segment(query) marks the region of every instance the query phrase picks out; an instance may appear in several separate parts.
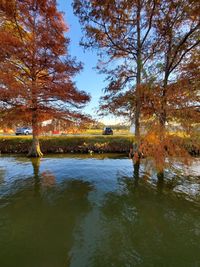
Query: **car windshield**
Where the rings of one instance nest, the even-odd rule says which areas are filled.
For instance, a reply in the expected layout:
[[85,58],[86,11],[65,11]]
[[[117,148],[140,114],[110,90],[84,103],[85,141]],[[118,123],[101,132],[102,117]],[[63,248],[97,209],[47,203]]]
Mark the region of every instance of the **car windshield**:
[[17,127],[17,130],[23,130],[30,129],[30,127]]

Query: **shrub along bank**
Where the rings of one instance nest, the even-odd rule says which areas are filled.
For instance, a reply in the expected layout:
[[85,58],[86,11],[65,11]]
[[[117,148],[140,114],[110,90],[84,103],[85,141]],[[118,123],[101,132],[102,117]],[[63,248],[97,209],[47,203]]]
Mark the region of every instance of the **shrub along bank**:
[[[51,153],[105,153],[128,153],[131,145],[134,143],[134,136],[57,136],[55,137],[41,137],[40,140],[41,148],[42,152],[46,154]],[[2,136],[0,139],[0,153],[17,154],[24,154],[28,153],[29,148],[31,144],[32,140],[31,136]],[[195,155],[200,155],[200,138],[197,139],[196,142],[190,140],[190,138],[182,138],[182,143],[190,154]]]
[[[130,146],[134,141],[132,136],[58,136],[56,137],[41,137],[40,140],[41,149],[43,153],[88,153],[92,152],[97,153],[128,153]],[[17,137],[14,136],[10,137],[0,137],[0,149],[1,153],[5,153],[24,154],[28,153],[29,148],[32,140],[30,136],[17,136]]]

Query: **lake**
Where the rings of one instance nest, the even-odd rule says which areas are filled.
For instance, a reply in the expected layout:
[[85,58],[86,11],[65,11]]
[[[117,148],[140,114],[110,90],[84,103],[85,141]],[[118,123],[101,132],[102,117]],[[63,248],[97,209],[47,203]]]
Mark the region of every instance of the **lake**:
[[30,159],[18,156],[0,156],[0,267],[98,267],[152,267],[200,267],[200,158],[194,158],[189,168],[175,159],[172,169],[166,171],[164,180],[158,180],[155,170],[151,167],[151,161],[142,161],[139,178],[135,176],[132,161],[123,156],[117,155],[55,155],[39,159]]

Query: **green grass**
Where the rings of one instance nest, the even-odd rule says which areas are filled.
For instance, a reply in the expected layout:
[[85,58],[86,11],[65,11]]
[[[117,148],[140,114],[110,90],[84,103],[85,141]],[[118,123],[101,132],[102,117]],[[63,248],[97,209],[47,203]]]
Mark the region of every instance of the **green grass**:
[[[101,129],[85,129],[87,130],[83,131],[83,134],[98,135],[102,135],[103,130]],[[131,135],[129,130],[123,129],[117,130],[119,129],[115,130],[117,129],[113,129],[114,135]]]
[[[122,135],[114,136],[105,136],[101,135],[102,136],[45,136],[41,136],[40,139],[41,148],[44,153],[54,153],[83,152],[93,151],[98,152],[124,152],[128,151],[130,146],[134,141],[134,136],[126,136]],[[0,151],[3,153],[27,153],[29,147],[31,143],[32,137],[30,136],[2,136],[0,139]]]
[[[90,151],[98,152],[103,153],[124,153],[129,151],[130,145],[134,143],[134,135],[112,135],[114,136],[96,135],[91,136],[83,135],[69,135],[67,136],[41,136],[40,138],[41,150],[45,153],[67,153],[71,152],[76,153],[86,153]],[[0,136],[0,151],[3,153],[27,153],[29,149],[32,140],[32,136]],[[198,155],[200,154],[200,137],[198,136],[195,138],[183,137],[177,136],[177,139],[182,139],[182,144],[191,154]]]

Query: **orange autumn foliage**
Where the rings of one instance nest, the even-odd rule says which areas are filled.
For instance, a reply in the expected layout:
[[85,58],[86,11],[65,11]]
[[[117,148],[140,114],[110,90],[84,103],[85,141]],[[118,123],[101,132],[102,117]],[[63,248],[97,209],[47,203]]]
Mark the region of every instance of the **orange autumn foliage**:
[[[69,39],[65,37],[68,27],[64,21],[63,14],[57,10],[56,1],[52,0],[29,0],[19,1],[21,0],[6,1],[0,0],[0,13],[2,22],[0,28],[0,52],[1,56],[0,69],[0,110],[2,121],[10,120],[27,123],[33,126],[33,139],[38,141],[39,127],[39,122],[52,118],[57,118],[67,121],[77,121],[87,119],[87,117],[78,110],[88,102],[90,98],[88,94],[77,89],[73,79],[74,75],[78,73],[82,67],[81,63],[77,63],[69,54],[67,48],[69,44]],[[37,152],[33,150],[33,154],[37,156]]]

